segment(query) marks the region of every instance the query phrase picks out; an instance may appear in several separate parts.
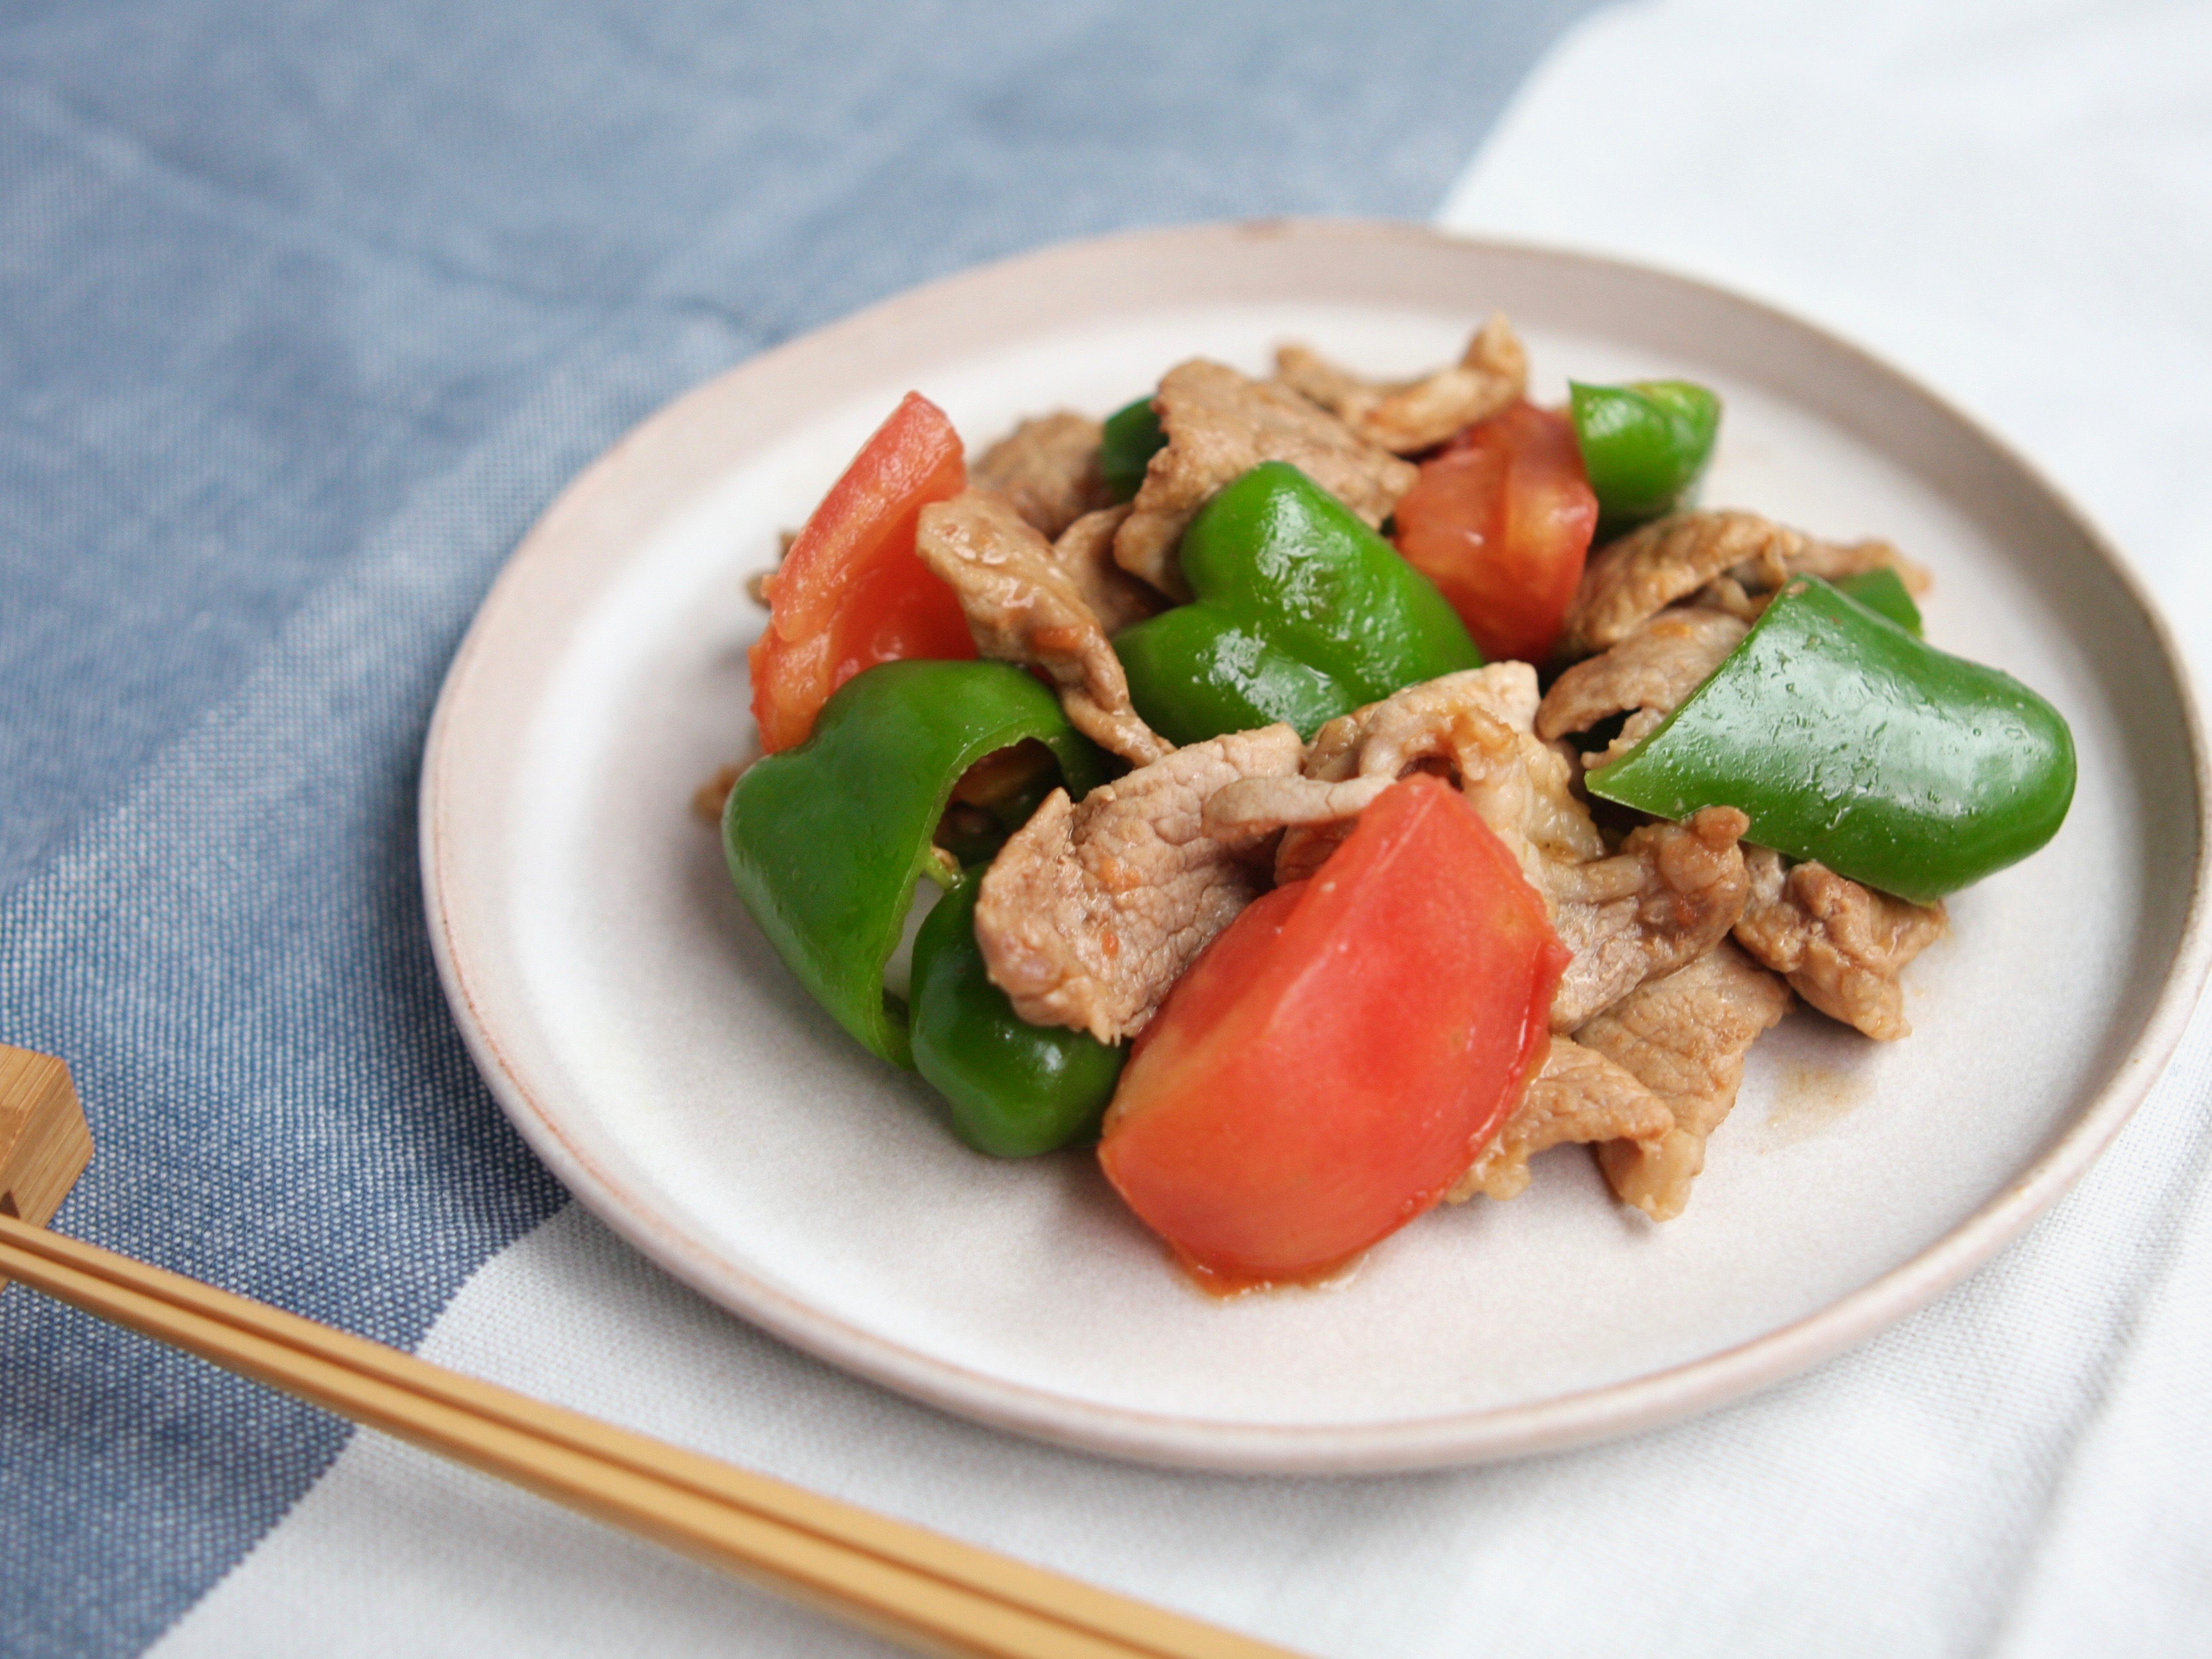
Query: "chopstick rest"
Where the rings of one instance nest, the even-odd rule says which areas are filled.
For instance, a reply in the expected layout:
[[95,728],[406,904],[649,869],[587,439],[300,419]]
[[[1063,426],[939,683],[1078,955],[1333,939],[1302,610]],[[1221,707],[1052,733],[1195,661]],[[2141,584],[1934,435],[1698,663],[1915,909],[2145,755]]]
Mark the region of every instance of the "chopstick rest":
[[26,1049],[0,1044],[0,1216],[15,1217],[39,1227],[47,1223],[88,1164],[93,1149],[89,1130],[65,1064],[58,1059]]
[[0,1274],[115,1322],[845,1619],[927,1654],[1014,1659],[1288,1659],[1285,1651],[435,1366],[408,1354],[42,1229],[86,1164],[92,1143],[64,1065],[45,1055],[0,1046]]

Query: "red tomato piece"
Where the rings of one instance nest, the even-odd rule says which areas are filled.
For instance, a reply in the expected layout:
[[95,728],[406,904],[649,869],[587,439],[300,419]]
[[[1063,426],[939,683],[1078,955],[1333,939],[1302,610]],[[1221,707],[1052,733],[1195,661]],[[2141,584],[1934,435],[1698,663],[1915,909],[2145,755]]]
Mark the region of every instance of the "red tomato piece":
[[910,392],[855,457],[810,517],[766,587],[771,607],[769,625],[749,653],[753,710],[766,751],[773,753],[805,741],[822,707],[838,687],[866,668],[901,658],[972,659],[978,653],[951,588],[923,565],[915,550],[918,514],[925,505],[950,499],[966,487],[963,445],[941,409]]
[[1549,1002],[1569,957],[1513,855],[1454,788],[1419,775],[1385,791],[1315,878],[1277,889],[1247,908],[1188,970],[1134,1046],[1105,1121],[1100,1155],[1107,1176],[1139,1216],[1164,1237],[1201,1280],[1224,1288],[1322,1276],[1432,1206],[1499,1130],[1547,1043]]
[[1440,453],[1421,465],[1419,480],[1395,507],[1397,546],[1403,556],[1432,580],[1454,606],[1487,659],[1542,662],[1549,656],[1578,584],[1599,514],[1570,418],[1523,403],[1465,429]]

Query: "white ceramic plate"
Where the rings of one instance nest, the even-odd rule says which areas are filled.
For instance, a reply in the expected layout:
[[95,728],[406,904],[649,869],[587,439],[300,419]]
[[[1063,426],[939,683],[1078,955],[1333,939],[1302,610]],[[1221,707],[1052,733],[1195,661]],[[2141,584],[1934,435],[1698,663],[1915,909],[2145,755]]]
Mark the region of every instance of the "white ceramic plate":
[[[1614,1435],[1707,1407],[1797,1372],[1923,1304],[2027,1225],[2086,1166],[2141,1097],[2173,1046],[2205,969],[2202,750],[2174,653],[2139,591],[2082,521],[2002,447],[1899,375],[1804,324],[1687,280],[1586,258],[1458,240],[1407,226],[1273,223],[1163,231],[1053,249],[908,294],[733,370],[654,416],[582,474],[530,533],[485,604],[446,683],[425,763],[422,826],[429,921],[448,996],[485,1076],[524,1135],[580,1199],[662,1266],[726,1306],[822,1358],[948,1409],[1043,1438],[1166,1463],[1262,1471],[1368,1471],[1482,1460]],[[744,649],[763,620],[741,588],[904,390],[924,389],[978,447],[1029,412],[1115,408],[1182,357],[1204,353],[1255,371],[1291,336],[1378,374],[1443,362],[1493,307],[1522,325],[1545,399],[1576,378],[1687,375],[1717,387],[1729,411],[1705,496],[1837,536],[1887,535],[1936,570],[1929,637],[2039,687],[2072,721],[2081,763],[2073,815],[2046,851],[1955,900],[1954,932],[1909,973],[1910,1040],[1879,1046],[1802,1012],[1762,1042],[1685,1217],[1658,1227],[1612,1203],[1587,1152],[1554,1152],[1522,1200],[1440,1210],[1387,1242],[1341,1286],[1215,1302],[1192,1290],[1079,1153],[1013,1164],[969,1154],[940,1125],[927,1087],[864,1054],[795,986],[732,896],[715,836],[686,810],[693,787],[748,745]]]

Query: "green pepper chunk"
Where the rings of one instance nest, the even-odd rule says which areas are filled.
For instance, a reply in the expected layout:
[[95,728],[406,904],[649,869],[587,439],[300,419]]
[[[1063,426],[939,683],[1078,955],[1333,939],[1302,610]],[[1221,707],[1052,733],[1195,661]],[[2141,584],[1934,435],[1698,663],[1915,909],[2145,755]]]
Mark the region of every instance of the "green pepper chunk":
[[1115,639],[1137,711],[1154,729],[1179,745],[1230,732],[1286,720],[1309,739],[1322,723],[1406,686],[1483,662],[1464,625],[1434,586],[1342,503],[1293,465],[1267,461],[1222,489],[1192,521],[1181,542],[1181,568],[1196,599],[1125,630]]
[[912,1045],[915,1067],[950,1103],[951,1124],[960,1139],[982,1153],[1017,1158],[1047,1152],[1095,1132],[1115,1088],[1127,1050],[1099,1042],[1085,1031],[1030,1024],[1016,1013],[1006,994],[989,981],[973,927],[982,872],[980,868],[969,872],[933,908],[917,935],[913,955]]
[[1121,408],[1104,421],[1100,455],[1100,472],[1117,502],[1131,501],[1142,485],[1151,458],[1166,444],[1166,436],[1148,395]]
[[1881,615],[1917,637],[1924,636],[1923,620],[1917,606],[1895,568],[1883,566],[1838,581],[1833,585],[1841,592]]
[[827,702],[807,742],[760,760],[744,772],[730,794],[722,824],[727,866],[741,898],[792,972],[854,1038],[884,1060],[912,1067],[907,1010],[884,993],[883,971],[899,943],[919,878],[946,878],[933,839],[955,786],[976,761],[1032,738],[1048,749],[1071,794],[1079,797],[1103,777],[1102,754],[1073,730],[1051,692],[1023,671],[1001,663],[908,660],[884,663],[854,677]]
[[1711,456],[1720,416],[1720,401],[1710,389],[1688,381],[1657,380],[1610,386],[1570,382],[1571,412],[1588,478],[1600,505],[1601,539],[1672,509],[1688,495]]
[[2076,777],[2073,741],[2065,720],[2047,702],[2002,672],[1945,654],[1819,579],[1802,575],[1785,584],[1747,635],[1705,682],[1641,744],[1585,780],[1592,794],[1674,820],[1707,805],[1735,805],[1751,817],[1746,840],[1822,864],[1844,876],[1915,902],[1929,902],[2029,855],[2051,839],[2068,812]]

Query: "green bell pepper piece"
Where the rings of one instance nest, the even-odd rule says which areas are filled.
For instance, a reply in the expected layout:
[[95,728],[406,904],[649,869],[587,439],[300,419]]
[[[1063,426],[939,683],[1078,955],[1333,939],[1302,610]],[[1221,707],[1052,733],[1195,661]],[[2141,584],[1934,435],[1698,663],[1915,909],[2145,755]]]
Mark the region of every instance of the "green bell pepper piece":
[[1096,1130],[1115,1088],[1127,1051],[1073,1030],[1030,1024],[1016,1013],[1006,994],[989,981],[974,931],[974,916],[983,872],[969,871],[933,908],[917,935],[913,954],[912,1046],[915,1067],[950,1103],[952,1126],[962,1140],[980,1152],[1017,1158],[1048,1152]]
[[1720,401],[1709,389],[1688,381],[1659,380],[1607,386],[1570,382],[1571,412],[1588,478],[1599,503],[1601,539],[1670,510],[1688,495],[1711,456],[1720,416]]
[[1837,589],[1900,626],[1917,637],[1923,636],[1923,619],[1916,604],[1895,568],[1885,565],[1834,583]]
[[1592,794],[1674,820],[1707,805],[1734,805],[1752,818],[1747,841],[1825,864],[1840,874],[1917,903],[1930,902],[2026,857],[2051,840],[2065,817],[2076,781],[2073,742],[2066,722],[2049,703],[2006,673],[1943,653],[1819,579],[1801,575],[1784,586],[1747,636],[1711,676],[1639,745],[1586,777]]
[[1104,423],[1100,455],[1101,474],[1117,502],[1133,500],[1143,483],[1151,459],[1166,442],[1166,437],[1149,396],[1131,403],[1108,417]]
[[1215,495],[1191,522],[1181,543],[1181,568],[1196,599],[1125,630],[1115,639],[1138,714],[1177,745],[1285,720],[1310,739],[1322,723],[1411,684],[1483,662],[1458,616],[1431,582],[1334,497],[1290,464],[1268,461],[1250,470]]
[[1002,663],[904,660],[883,664],[854,677],[827,702],[807,742],[760,760],[744,772],[730,794],[722,824],[727,866],[741,898],[794,975],[857,1040],[879,1056],[905,1067],[913,1066],[907,1010],[884,993],[883,973],[901,938],[919,878],[948,878],[932,842],[954,787],[969,767],[989,754],[1034,738],[1050,750],[1070,793],[1079,798],[1103,777],[1103,756],[1070,726],[1052,693],[1025,672]]

